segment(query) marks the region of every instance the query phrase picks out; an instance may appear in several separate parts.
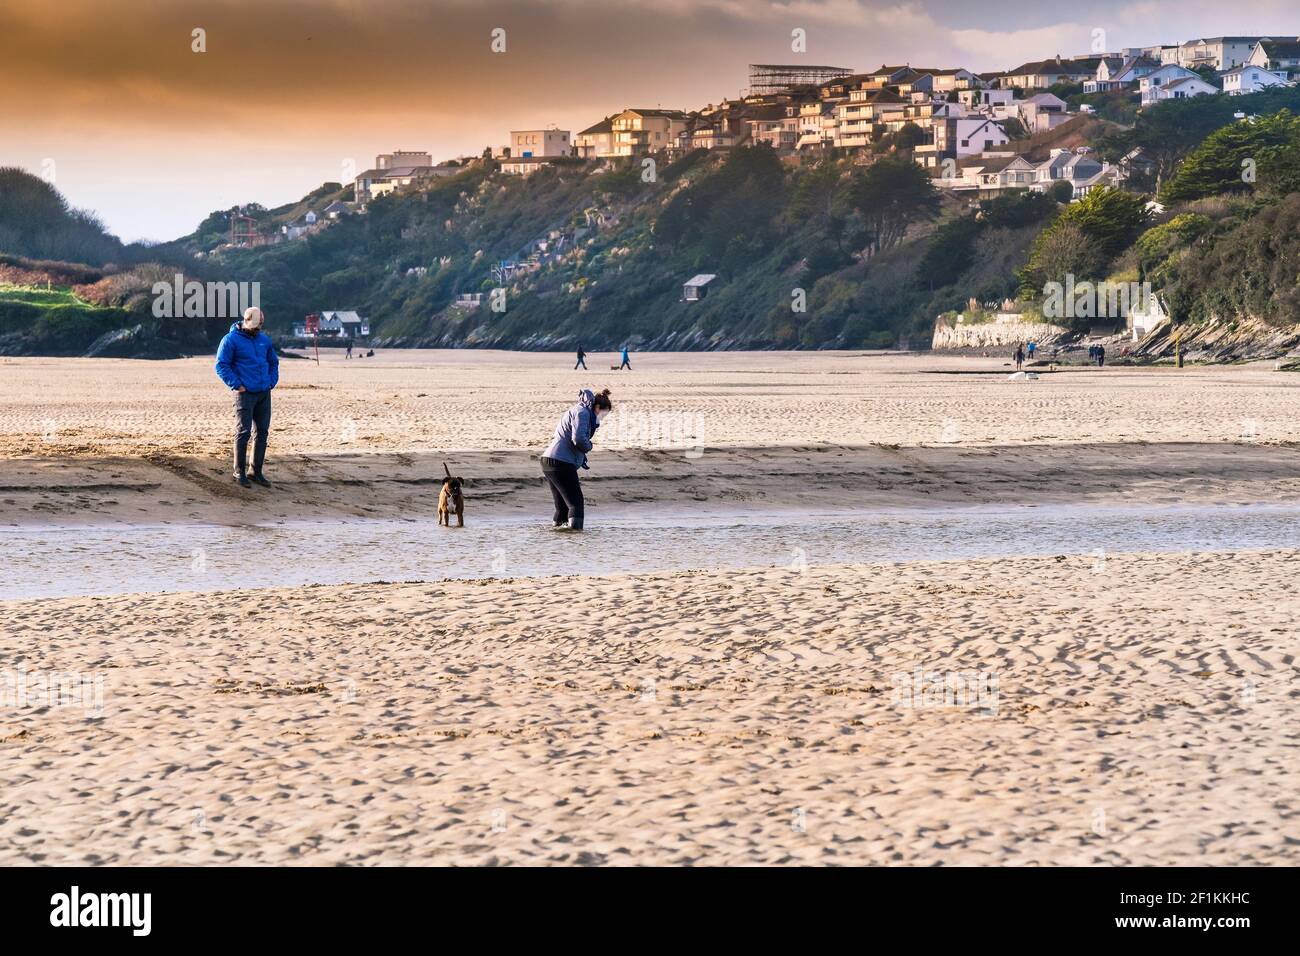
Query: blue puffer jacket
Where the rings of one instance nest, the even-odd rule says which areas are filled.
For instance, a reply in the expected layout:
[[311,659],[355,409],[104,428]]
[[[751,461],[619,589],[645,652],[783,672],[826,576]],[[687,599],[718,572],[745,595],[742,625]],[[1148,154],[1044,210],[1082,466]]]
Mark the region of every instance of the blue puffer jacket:
[[263,391],[275,388],[278,383],[279,363],[271,338],[261,331],[251,333],[242,329],[240,323],[236,322],[222,340],[218,349],[215,368],[218,376],[231,390],[237,390],[242,385],[247,391]]
[[556,427],[553,441],[542,456],[587,468],[586,454],[593,448],[591,439],[598,425],[594,409],[594,393],[587,388],[579,392],[577,403],[565,412]]

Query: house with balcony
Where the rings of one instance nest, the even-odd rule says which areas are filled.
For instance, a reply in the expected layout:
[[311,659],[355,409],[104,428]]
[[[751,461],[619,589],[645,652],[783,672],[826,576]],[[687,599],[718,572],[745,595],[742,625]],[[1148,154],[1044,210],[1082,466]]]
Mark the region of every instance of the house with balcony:
[[787,152],[797,149],[801,132],[800,115],[800,106],[793,103],[778,107],[765,107],[748,115],[746,121],[752,142],[765,144],[780,152]]
[[575,154],[581,158],[588,159],[608,158],[614,156],[612,117],[607,117],[601,121],[576,134],[574,138],[574,144]]
[[835,102],[827,99],[801,104],[798,117],[799,127],[799,137],[795,146],[799,151],[820,150],[833,146],[836,138],[837,120]]
[[833,145],[844,148],[851,148],[867,146],[883,133],[883,124],[887,115],[902,115],[907,107],[907,102],[902,96],[887,89],[856,89],[851,92],[848,100],[840,102],[834,107],[835,125],[833,132]]
[[[739,105],[728,104],[721,108],[688,116],[685,125],[679,134],[675,147],[682,152],[698,149],[728,149],[748,143],[750,139],[750,127],[746,119],[750,111]],[[784,119],[784,111],[780,108],[763,108],[769,112],[775,109],[776,119]]]
[[916,161],[927,168],[934,168],[942,165],[945,159],[956,160],[994,150],[1010,141],[1004,129],[995,121],[987,117],[965,117],[947,116],[931,121],[932,142],[917,147],[914,152]]
[[926,100],[907,104],[901,113],[896,112],[888,113],[882,116],[885,134],[897,134],[905,127],[910,124],[928,132],[936,122],[950,118],[962,118],[968,115],[967,109],[957,103],[951,103],[941,100]]
[[1221,37],[1191,39],[1178,46],[1177,65],[1189,70],[1208,68],[1220,72],[1232,69],[1247,62],[1260,42],[1272,38],[1253,36]]
[[610,119],[613,149],[613,156],[639,156],[668,149],[677,145],[680,134],[687,128],[687,114],[681,110],[653,109],[626,109]]
[[1294,38],[1283,37],[1275,39],[1261,39],[1256,44],[1247,60],[1248,64],[1284,76],[1289,80],[1300,78],[1300,37]]
[[[354,181],[354,204],[364,204],[371,200],[400,189],[417,185],[422,181],[454,175],[462,171],[463,166],[444,163],[434,166],[428,153],[419,153],[408,151],[397,151],[391,154],[382,154],[376,157],[376,166],[358,175]],[[391,165],[396,159],[416,158],[424,161],[419,165]]]

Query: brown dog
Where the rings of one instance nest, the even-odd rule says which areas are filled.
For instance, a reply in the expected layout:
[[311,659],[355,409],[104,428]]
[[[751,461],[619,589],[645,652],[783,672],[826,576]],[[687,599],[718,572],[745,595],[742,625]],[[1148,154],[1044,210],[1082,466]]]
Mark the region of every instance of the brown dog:
[[438,509],[438,523],[450,527],[450,516],[454,512],[457,518],[459,528],[464,526],[463,516],[464,504],[461,477],[452,477],[444,460],[444,470],[446,474],[439,496]]

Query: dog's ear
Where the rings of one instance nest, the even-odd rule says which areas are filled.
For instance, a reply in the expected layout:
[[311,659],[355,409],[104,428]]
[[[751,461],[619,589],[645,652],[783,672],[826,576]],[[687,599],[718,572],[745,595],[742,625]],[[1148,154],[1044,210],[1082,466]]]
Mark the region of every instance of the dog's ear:
[[447,479],[452,477],[447,464],[444,459],[443,465],[444,463],[444,469]]

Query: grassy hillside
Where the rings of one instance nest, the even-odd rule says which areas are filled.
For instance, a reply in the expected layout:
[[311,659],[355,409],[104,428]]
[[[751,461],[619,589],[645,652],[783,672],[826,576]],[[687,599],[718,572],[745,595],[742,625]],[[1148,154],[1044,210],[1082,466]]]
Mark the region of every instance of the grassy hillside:
[[85,353],[90,344],[115,330],[134,325],[129,314],[121,309],[98,307],[76,296],[69,288],[47,290],[0,283],[0,354],[80,355]]

